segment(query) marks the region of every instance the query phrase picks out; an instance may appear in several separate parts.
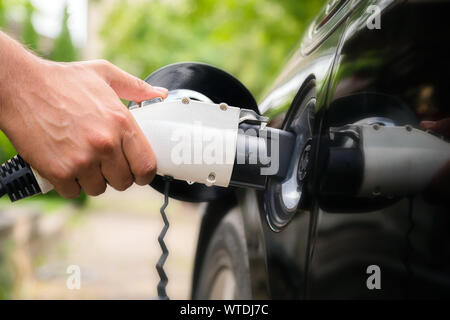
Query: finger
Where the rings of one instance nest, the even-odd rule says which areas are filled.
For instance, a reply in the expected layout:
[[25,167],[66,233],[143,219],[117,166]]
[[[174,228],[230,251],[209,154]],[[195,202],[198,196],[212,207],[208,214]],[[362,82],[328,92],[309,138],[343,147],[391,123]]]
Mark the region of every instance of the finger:
[[106,62],[102,62],[104,67],[102,72],[106,80],[119,97],[128,100],[138,102],[151,99],[158,97],[166,98],[168,94],[168,90],[160,87],[154,87],[142,80],[124,71],[110,63]]
[[143,132],[139,129],[137,124],[133,118],[134,124],[133,129],[127,132],[125,132],[122,141],[122,145],[123,151],[135,180],[136,183],[140,185],[145,185],[150,183],[154,178],[156,171],[156,159],[149,143]]
[[436,123],[432,129],[434,131],[446,137],[450,137],[450,118],[446,118],[436,122]]
[[119,191],[124,191],[134,183],[134,179],[130,170],[129,165],[124,155],[120,149],[115,156],[106,158],[102,160],[102,164],[101,168],[103,175],[109,184],[115,189]]
[[[76,175],[72,174],[67,165],[62,162],[57,162],[59,163],[51,166],[45,166],[37,169],[40,176],[45,179],[49,181],[55,191],[61,196],[65,198],[72,199],[80,196],[81,188],[76,179]],[[38,155],[39,160],[40,160],[48,164],[49,160],[43,157],[42,158]],[[39,167],[36,164],[36,166],[32,163],[29,164],[33,168]],[[28,157],[23,159],[30,159]]]
[[50,181],[54,187],[54,188],[59,195],[65,198],[71,199],[75,198],[79,196],[81,191],[81,187],[80,186],[76,180],[59,180],[57,181]]
[[430,131],[433,126],[434,126],[436,122],[434,121],[421,121],[420,123],[420,127],[426,130],[430,129]]
[[99,166],[93,166],[83,171],[78,178],[78,182],[81,187],[85,193],[91,196],[97,196],[103,193],[106,189],[106,182],[103,176]]
[[446,137],[450,137],[450,118],[446,118],[439,121],[421,121],[420,124],[421,127],[427,130],[430,130]]
[[424,195],[426,200],[432,203],[437,204],[441,203],[443,204],[447,203],[450,196],[450,184],[448,183],[450,180],[450,161],[448,161],[433,177],[428,187],[425,191]]

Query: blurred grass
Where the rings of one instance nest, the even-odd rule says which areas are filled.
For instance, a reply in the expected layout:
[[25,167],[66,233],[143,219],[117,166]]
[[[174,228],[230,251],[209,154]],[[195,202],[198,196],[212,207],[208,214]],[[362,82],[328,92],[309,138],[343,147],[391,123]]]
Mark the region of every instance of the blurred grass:
[[13,279],[14,275],[14,267],[10,257],[12,253],[14,245],[12,239],[7,239],[0,242],[0,300],[7,299],[11,298],[11,296],[14,285]]
[[[62,206],[67,204],[67,200],[64,199],[58,196],[54,195],[55,196],[49,197],[37,196],[21,200],[21,201],[14,204],[14,207],[19,208],[25,208],[29,207],[37,210],[45,214],[49,214],[58,211]],[[11,206],[11,203],[8,197],[0,198],[0,208],[4,207]]]

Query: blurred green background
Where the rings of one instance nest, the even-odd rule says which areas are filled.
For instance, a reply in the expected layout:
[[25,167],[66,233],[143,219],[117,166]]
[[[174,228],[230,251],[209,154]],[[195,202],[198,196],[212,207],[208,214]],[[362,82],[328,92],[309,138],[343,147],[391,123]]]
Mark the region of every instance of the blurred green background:
[[[42,0],[0,0],[0,28],[13,36],[42,57],[57,61],[71,61],[83,59],[105,58],[127,71],[143,78],[159,68],[179,61],[199,61],[215,65],[233,74],[245,84],[258,101],[282,68],[293,50],[297,48],[307,26],[324,4],[324,0],[224,0],[218,1],[204,0]],[[14,285],[14,270],[7,253],[13,251],[14,243],[5,236],[3,241],[0,229],[0,298],[11,298]],[[47,213],[66,203],[53,193],[48,196],[33,198],[31,204],[39,203],[37,209],[38,215]],[[0,132],[0,161],[4,162],[16,153],[6,136]],[[0,204],[0,226],[3,211],[10,208],[9,200],[1,199]],[[82,195],[74,204],[85,205],[86,197]]]
[[224,0],[220,1],[202,0],[180,0],[178,1],[150,1],[150,5],[145,2],[133,5],[126,1],[121,1],[109,13],[101,30],[101,35],[105,45],[104,56],[134,73],[144,77],[159,67],[178,61],[200,61],[212,64],[231,72],[247,86],[257,99],[283,65],[290,52],[298,41],[311,18],[322,6],[323,1],[275,0]]
[[[132,1],[90,0],[87,9],[95,8],[96,31],[97,35],[90,37],[101,43],[96,57],[87,58],[106,58],[127,71],[143,78],[155,70],[168,64],[183,61],[199,61],[215,65],[233,74],[245,84],[257,99],[261,98],[264,91],[280,70],[300,39],[306,27],[313,17],[320,9],[325,1],[321,0],[310,1],[304,0],[175,0],[171,1],[163,0]],[[61,18],[61,30],[51,45],[40,45],[42,40],[33,23],[33,16],[38,10],[30,0],[0,0],[0,28],[9,31],[31,49],[46,58],[57,61],[70,61],[86,58],[83,54],[83,49],[74,46],[68,26],[69,13],[66,6],[65,11]],[[7,143],[6,137],[1,136],[0,160],[13,155],[15,151]]]

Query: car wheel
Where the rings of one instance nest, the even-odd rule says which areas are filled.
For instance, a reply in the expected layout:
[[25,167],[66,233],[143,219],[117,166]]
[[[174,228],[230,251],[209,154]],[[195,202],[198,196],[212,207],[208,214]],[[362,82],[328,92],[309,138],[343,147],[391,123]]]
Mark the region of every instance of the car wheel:
[[199,299],[230,300],[233,299],[251,299],[251,291],[249,267],[248,256],[242,219],[240,212],[236,209],[229,212],[222,220],[212,236],[205,254],[199,277],[197,289],[194,298]]

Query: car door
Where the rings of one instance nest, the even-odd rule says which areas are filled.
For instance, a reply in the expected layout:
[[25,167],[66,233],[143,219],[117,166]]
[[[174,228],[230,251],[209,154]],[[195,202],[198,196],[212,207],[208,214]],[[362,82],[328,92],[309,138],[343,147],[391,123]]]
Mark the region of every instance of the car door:
[[[403,198],[389,205],[383,205],[351,199],[323,199],[317,211],[311,211],[310,246],[308,254],[307,287],[307,298],[388,298],[441,297],[450,295],[450,220],[448,201],[432,199],[422,194],[411,198]],[[450,67],[447,49],[442,37],[443,30],[448,30],[449,2],[438,1],[362,1],[349,17],[337,54],[330,81],[322,127],[324,132],[331,127],[362,121],[369,122],[379,117],[398,125],[409,124],[418,128],[420,120],[440,120],[449,116],[449,75]],[[379,27],[371,19],[379,19]]]
[[269,180],[267,188],[264,192],[245,191],[238,194],[239,205],[244,219],[253,295],[256,298],[301,298],[305,296],[306,283],[307,257],[309,250],[309,233],[312,211],[300,208],[302,199],[301,188],[297,182],[297,171],[301,152],[312,136],[318,132],[319,128],[317,124],[320,117],[315,114],[326,106],[328,87],[337,48],[345,28],[345,20],[353,9],[351,0],[331,0],[323,9],[311,25],[303,41],[267,95],[260,103],[259,110],[271,120],[269,125],[295,132],[297,136],[296,148],[292,154],[288,177],[282,181]]

